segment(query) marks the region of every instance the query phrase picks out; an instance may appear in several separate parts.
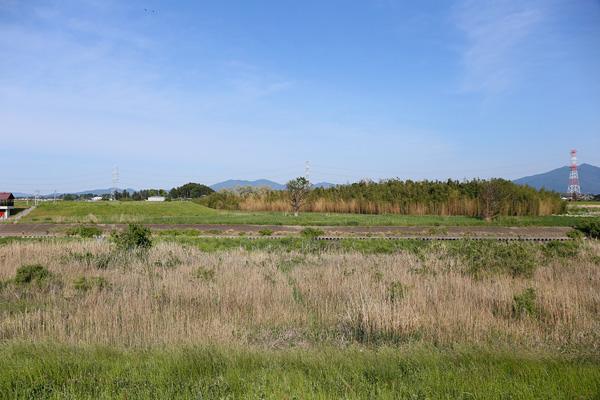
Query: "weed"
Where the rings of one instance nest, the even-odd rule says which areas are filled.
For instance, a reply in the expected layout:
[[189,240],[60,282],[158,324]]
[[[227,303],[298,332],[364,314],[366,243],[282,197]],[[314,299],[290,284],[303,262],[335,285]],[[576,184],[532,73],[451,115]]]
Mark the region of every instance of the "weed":
[[585,233],[579,230],[573,230],[566,233],[566,236],[573,239],[581,239],[586,237]]
[[197,279],[201,279],[205,281],[215,281],[215,268],[210,268],[200,267],[195,271],[195,276]]
[[66,230],[65,233],[68,236],[73,236],[78,235],[81,237],[90,238],[96,236],[101,236],[103,232],[101,229],[94,227],[80,226],[76,228],[71,228]]
[[408,287],[397,281],[393,281],[388,284],[387,297],[390,302],[394,302],[395,300],[399,300],[403,299],[407,291]]
[[52,276],[52,273],[45,267],[40,264],[33,264],[31,265],[26,265],[18,268],[14,280],[15,283],[23,285],[24,284],[28,284],[34,282],[39,285],[48,278]]
[[103,289],[109,286],[108,282],[105,277],[99,276],[95,276],[88,279],[88,278],[82,276],[78,279],[73,282],[74,289],[82,292],[86,292],[96,287],[99,290]]
[[272,229],[264,228],[262,229],[261,229],[257,232],[262,236],[271,236],[273,234],[273,230]]
[[316,228],[309,227],[302,229],[300,232],[301,236],[309,238],[315,238],[324,234],[324,230]]
[[513,315],[519,318],[523,316],[530,315],[534,315],[536,312],[535,301],[537,294],[535,288],[529,287],[519,294],[515,294],[513,297]]

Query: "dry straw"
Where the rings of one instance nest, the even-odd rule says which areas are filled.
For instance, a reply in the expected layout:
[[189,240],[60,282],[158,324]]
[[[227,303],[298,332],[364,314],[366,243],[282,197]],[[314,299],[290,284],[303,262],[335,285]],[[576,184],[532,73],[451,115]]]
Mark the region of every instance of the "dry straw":
[[[411,341],[448,345],[455,343],[515,345],[530,348],[574,349],[598,353],[600,341],[600,243],[589,243],[580,253],[579,257],[568,262],[558,260],[540,264],[532,278],[497,275],[477,280],[467,274],[460,258],[450,257],[443,243],[421,257],[405,252],[389,255],[327,252],[320,254],[253,252],[235,250],[216,253],[205,253],[186,245],[159,243],[145,256],[130,255],[115,257],[111,244],[94,241],[63,243],[17,242],[0,247],[0,279],[5,282],[1,288],[0,339],[49,339],[67,343],[87,342],[139,346],[159,344],[213,342],[228,344],[255,344],[268,347],[311,346],[324,343],[342,345],[355,342],[397,345]],[[20,286],[6,281],[14,278],[18,267],[38,263],[48,268],[55,277],[41,285]],[[530,287],[536,290],[535,315],[516,315],[513,309],[515,295]],[[110,259],[105,270],[95,265],[103,257]]]

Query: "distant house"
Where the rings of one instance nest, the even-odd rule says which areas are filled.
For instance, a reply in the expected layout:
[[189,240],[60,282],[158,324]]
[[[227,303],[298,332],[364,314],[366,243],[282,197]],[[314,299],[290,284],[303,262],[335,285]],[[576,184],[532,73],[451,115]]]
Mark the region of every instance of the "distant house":
[[0,219],[6,219],[10,217],[10,210],[14,209],[14,197],[12,193],[0,193]]
[[93,197],[91,200],[91,201],[96,202],[100,201],[104,198],[101,196],[95,196],[97,197]]
[[152,196],[148,198],[147,201],[151,201],[160,202],[165,201],[166,198],[162,196]]

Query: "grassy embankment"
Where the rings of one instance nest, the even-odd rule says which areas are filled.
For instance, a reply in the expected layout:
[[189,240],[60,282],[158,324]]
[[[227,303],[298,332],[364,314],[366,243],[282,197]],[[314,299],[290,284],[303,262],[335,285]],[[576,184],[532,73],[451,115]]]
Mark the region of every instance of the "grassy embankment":
[[[398,241],[395,249],[381,247],[379,241],[363,242],[353,251],[342,242],[327,249],[309,240],[289,240],[280,247],[239,247],[244,240],[226,242],[207,239],[159,240],[148,253],[119,252],[108,242],[75,239],[55,241],[8,241],[0,247],[0,339],[0,392],[3,397],[95,398],[100,397],[166,398],[287,398],[412,398],[540,398],[600,397],[600,243],[595,241],[541,244],[461,241],[457,243]],[[28,282],[16,275],[21,266],[38,264],[50,272]],[[200,246],[208,242],[230,243],[233,249],[222,250]]]
[[567,216],[542,216],[498,217],[495,221],[487,222],[477,217],[421,215],[372,215],[321,213],[302,213],[297,219],[292,213],[282,212],[260,212],[218,211],[190,202],[173,202],[160,203],[144,202],[60,202],[55,205],[48,203],[43,203],[19,222],[24,223],[89,223],[111,224],[126,223],[163,224],[241,224],[266,225],[338,226],[572,226],[580,222],[582,218]]

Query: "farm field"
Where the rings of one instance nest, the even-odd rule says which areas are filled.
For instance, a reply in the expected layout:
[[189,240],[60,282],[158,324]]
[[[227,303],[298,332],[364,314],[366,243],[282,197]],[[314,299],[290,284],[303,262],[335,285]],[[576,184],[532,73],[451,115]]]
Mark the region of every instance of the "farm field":
[[7,398],[408,398],[598,398],[600,394],[600,244],[595,240],[541,243],[381,241],[358,241],[350,239],[331,245],[308,239],[282,239],[277,242],[180,237],[156,239],[148,250],[125,250],[108,240],[70,238],[45,240],[0,240],[0,397]]
[[575,225],[588,216],[542,216],[498,217],[495,221],[487,222],[478,217],[423,215],[394,215],[390,214],[380,215],[343,214],[325,213],[301,213],[299,217],[294,217],[292,213],[284,212],[259,212],[225,211],[214,210],[191,202],[174,202],[161,203],[143,202],[60,202],[55,205],[51,203],[42,203],[28,215],[21,219],[19,223],[27,224],[54,223],[58,224],[77,223],[117,224],[122,223],[165,224],[241,224],[264,225],[319,226],[556,226],[569,227]]

